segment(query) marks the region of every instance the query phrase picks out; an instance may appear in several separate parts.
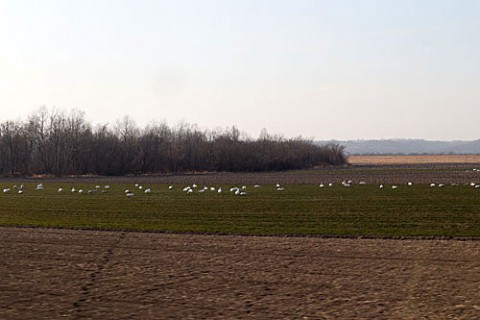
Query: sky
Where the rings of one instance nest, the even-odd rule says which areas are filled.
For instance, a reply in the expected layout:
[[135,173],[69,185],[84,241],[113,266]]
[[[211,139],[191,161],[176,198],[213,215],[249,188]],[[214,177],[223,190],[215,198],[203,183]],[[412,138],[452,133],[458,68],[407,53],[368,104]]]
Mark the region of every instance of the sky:
[[160,0],[0,0],[0,121],[25,119],[43,106],[68,111],[74,109],[82,110],[92,124],[113,124],[127,114],[141,127],[153,121],[166,122],[172,126],[185,122],[207,129],[234,126],[256,138],[264,127],[272,134],[321,140],[415,138],[431,140],[474,140],[480,137],[480,0]]

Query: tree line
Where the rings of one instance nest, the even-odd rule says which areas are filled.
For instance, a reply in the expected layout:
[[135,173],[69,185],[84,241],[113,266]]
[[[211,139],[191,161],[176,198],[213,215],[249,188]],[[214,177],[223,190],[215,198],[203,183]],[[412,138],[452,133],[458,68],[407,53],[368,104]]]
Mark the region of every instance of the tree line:
[[128,115],[113,125],[93,125],[87,121],[83,111],[73,110],[67,113],[42,108],[25,120],[0,122],[0,173],[4,176],[27,176],[35,174],[48,174],[57,176],[94,174],[101,175],[115,175],[194,172],[202,171],[233,172],[274,171],[309,168],[321,165],[339,165],[347,163],[342,146],[336,144],[318,145],[312,141],[300,138],[287,139],[270,135],[264,129],[258,139],[251,139],[234,127],[225,129],[209,130],[202,130],[195,125],[182,124],[172,128],[165,123],[152,123],[140,129]]

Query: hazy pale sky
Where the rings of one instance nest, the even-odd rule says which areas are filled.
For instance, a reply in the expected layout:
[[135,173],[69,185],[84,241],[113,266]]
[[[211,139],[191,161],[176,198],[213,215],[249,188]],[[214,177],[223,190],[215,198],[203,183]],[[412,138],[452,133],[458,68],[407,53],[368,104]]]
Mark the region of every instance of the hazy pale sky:
[[154,119],[173,125],[183,121],[211,129],[235,125],[255,138],[264,127],[271,133],[319,139],[419,138],[434,140],[480,139],[480,0],[200,0],[41,0],[0,0],[0,121],[23,119],[43,105],[51,108],[84,110],[91,123],[112,123],[128,114],[142,127]]

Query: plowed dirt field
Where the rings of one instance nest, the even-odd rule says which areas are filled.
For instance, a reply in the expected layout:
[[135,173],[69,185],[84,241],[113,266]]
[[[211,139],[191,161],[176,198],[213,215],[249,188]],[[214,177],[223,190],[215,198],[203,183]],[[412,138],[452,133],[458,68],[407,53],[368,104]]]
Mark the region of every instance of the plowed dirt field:
[[192,235],[149,233],[85,231],[21,228],[0,228],[0,319],[354,319],[479,319],[480,313],[480,241],[345,239]]

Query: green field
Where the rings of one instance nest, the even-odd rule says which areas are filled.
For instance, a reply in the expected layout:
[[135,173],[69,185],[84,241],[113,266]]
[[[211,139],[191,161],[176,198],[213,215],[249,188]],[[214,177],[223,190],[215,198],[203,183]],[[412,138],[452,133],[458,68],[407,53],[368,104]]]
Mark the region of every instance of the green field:
[[[143,194],[132,185],[112,184],[108,193],[86,194],[72,193],[66,183],[46,182],[44,191],[35,191],[35,184],[25,184],[25,193],[19,194],[13,188],[10,193],[0,193],[0,226],[27,226],[58,227],[115,230],[129,230],[276,235],[385,236],[423,236],[480,237],[480,190],[467,185],[438,187],[432,188],[427,185],[399,186],[397,190],[387,186],[380,190],[377,185],[357,185],[347,188],[337,184],[330,188],[321,188],[317,185],[286,185],[284,191],[277,191],[273,184],[259,188],[247,185],[247,196],[234,196],[228,189],[233,186],[224,186],[221,194],[208,190],[203,193],[194,192],[188,195],[182,191],[183,186],[177,185],[172,191],[165,185],[148,185],[152,190],[152,194]],[[135,197],[126,197],[124,192],[127,188],[135,192]],[[94,185],[79,185],[74,188],[93,189]],[[64,187],[66,191],[58,193],[58,187]]]

